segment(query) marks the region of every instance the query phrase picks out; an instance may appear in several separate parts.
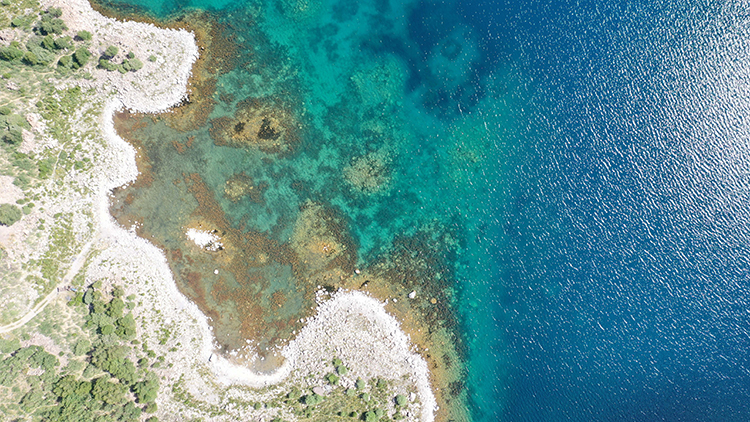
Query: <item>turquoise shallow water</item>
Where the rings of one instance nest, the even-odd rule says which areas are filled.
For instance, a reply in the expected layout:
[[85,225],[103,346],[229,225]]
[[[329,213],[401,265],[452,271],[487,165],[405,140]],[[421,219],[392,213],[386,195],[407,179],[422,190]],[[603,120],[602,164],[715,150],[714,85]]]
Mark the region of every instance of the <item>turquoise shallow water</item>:
[[[394,240],[436,220],[460,234],[460,253],[450,258],[455,269],[457,308],[467,348],[469,406],[474,421],[742,421],[750,419],[750,324],[747,299],[750,273],[747,222],[750,179],[747,114],[749,41],[747,4],[673,1],[654,3],[563,2],[291,1],[263,2],[128,2],[161,17],[193,8],[216,10],[254,64],[235,69],[219,78],[213,119],[231,113],[238,100],[277,98],[295,112],[307,129],[294,153],[272,161],[262,153],[241,154],[203,142],[174,171],[202,169],[206,183],[217,192],[238,168],[265,185],[263,201],[219,202],[230,218],[281,242],[288,239],[301,204],[311,199],[340,209],[355,240],[360,265],[388,252]],[[358,192],[347,172],[366,164],[381,177],[369,192]],[[169,220],[154,208],[153,221]],[[194,132],[197,139],[209,139],[205,129]],[[282,265],[277,279],[289,280]]]

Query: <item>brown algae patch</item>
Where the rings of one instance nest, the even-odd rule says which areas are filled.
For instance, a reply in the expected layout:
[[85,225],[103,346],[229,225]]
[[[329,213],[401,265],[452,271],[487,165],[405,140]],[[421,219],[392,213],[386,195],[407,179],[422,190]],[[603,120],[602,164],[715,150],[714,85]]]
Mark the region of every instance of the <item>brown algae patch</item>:
[[303,278],[310,279],[318,272],[339,269],[344,273],[353,273],[357,257],[356,252],[356,247],[348,233],[348,225],[344,218],[331,209],[310,201],[303,205],[295,223],[291,242],[291,246],[297,257],[297,265]]
[[210,134],[216,145],[240,148],[257,148],[267,153],[282,154],[290,153],[299,142],[298,124],[290,109],[273,101],[269,101],[253,98],[248,98],[238,104],[233,117],[221,117],[211,121]]

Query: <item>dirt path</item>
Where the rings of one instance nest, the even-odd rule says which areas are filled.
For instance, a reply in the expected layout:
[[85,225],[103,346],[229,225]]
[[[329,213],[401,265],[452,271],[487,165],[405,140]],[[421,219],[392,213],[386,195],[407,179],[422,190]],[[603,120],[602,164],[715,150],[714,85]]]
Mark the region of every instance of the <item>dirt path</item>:
[[25,315],[20,319],[12,323],[0,327],[0,334],[12,331],[21,327],[32,319],[37,315],[50,303],[59,295],[58,288],[69,285],[71,281],[82,267],[88,255],[92,245],[98,238],[98,236],[84,245],[83,249],[77,256],[71,267],[58,285],[41,301]]

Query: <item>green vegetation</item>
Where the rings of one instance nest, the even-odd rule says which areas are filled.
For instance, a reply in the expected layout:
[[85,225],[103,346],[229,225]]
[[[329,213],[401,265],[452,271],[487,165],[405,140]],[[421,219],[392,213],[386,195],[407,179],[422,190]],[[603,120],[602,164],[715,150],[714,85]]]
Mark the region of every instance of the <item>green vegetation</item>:
[[[89,332],[94,341],[90,341],[86,338],[79,338],[71,347],[73,354],[68,356],[68,366],[59,370],[60,364],[57,357],[47,352],[40,345],[21,348],[18,340],[0,340],[0,351],[11,355],[0,361],[0,387],[13,387],[13,395],[17,404],[14,413],[8,413],[9,408],[0,406],[1,412],[13,420],[28,420],[73,421],[139,421],[142,413],[156,411],[156,400],[159,388],[159,378],[146,368],[135,368],[129,357],[135,353],[119,336],[97,334],[97,328],[91,325]],[[93,299],[91,306],[78,301],[70,306],[89,311],[87,319],[92,321],[95,307],[102,316],[110,319],[113,315],[132,320],[132,315],[124,312],[116,300],[105,301],[105,292],[91,288]],[[40,375],[28,375],[32,369]]]
[[337,385],[339,381],[340,378],[336,375],[332,373],[330,373],[325,376],[326,380],[332,385]]
[[399,406],[404,406],[407,402],[407,400],[405,396],[400,394],[395,397],[395,403]]
[[92,38],[92,34],[88,31],[82,30],[84,31],[79,31],[76,35],[76,39],[79,41],[90,41]]
[[24,55],[24,52],[18,48],[13,46],[6,47],[0,47],[0,59],[6,61],[16,61],[22,59]]
[[110,46],[103,52],[103,57],[110,59],[115,57],[118,53],[119,51],[118,47],[114,46]]
[[124,68],[129,71],[136,71],[140,70],[143,66],[143,64],[140,60],[136,58],[131,58],[133,59],[124,62],[123,65]]
[[117,70],[119,66],[117,64],[113,63],[108,59],[104,58],[100,58],[99,61],[98,67],[109,71],[113,71]]
[[54,48],[58,50],[67,49],[69,49],[73,47],[73,43],[71,37],[67,36],[63,37],[62,37],[55,39],[54,44]]
[[68,29],[64,22],[60,17],[62,13],[61,9],[57,8],[51,8],[41,15],[41,19],[37,24],[35,31],[42,35],[55,34],[59,34]]
[[73,60],[72,68],[75,69],[85,66],[90,58],[92,54],[85,47],[81,47],[76,50],[72,56]]
[[20,209],[16,205],[10,204],[0,204],[0,225],[9,226],[13,225],[16,222],[21,219],[22,213]]
[[63,55],[58,61],[58,65],[67,68],[71,68],[73,64],[73,58],[72,54],[71,56]]

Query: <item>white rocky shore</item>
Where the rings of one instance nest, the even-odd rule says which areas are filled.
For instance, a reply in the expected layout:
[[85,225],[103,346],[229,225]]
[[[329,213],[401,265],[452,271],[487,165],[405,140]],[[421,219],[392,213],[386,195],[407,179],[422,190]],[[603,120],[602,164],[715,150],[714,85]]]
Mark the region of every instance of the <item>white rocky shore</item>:
[[[98,280],[124,282],[127,295],[135,294],[140,302],[134,310],[139,326],[139,338],[158,350],[158,336],[168,331],[169,339],[160,351],[167,355],[172,368],[160,370],[166,387],[177,385],[196,399],[222,409],[227,415],[205,420],[236,420],[243,417],[242,410],[226,402],[227,397],[240,397],[258,400],[278,393],[275,386],[285,383],[310,383],[308,374],[322,375],[327,371],[325,363],[335,356],[343,360],[351,372],[348,377],[342,377],[342,385],[352,384],[358,377],[400,380],[400,390],[407,394],[413,390],[407,420],[432,421],[437,407],[430,385],[427,364],[417,353],[395,319],[386,312],[383,303],[362,293],[342,291],[332,295],[320,294],[317,315],[309,320],[298,336],[279,352],[285,359],[283,365],[271,374],[256,373],[216,355],[214,337],[205,315],[178,290],[163,252],[154,245],[117,225],[108,211],[111,189],[133,182],[138,175],[135,160],[135,150],[115,133],[113,114],[123,108],[149,113],[162,112],[184,99],[191,66],[199,55],[193,35],[185,31],[159,29],[149,24],[117,21],[103,16],[93,10],[87,0],[51,0],[41,2],[43,7],[60,7],[71,33],[85,29],[94,35],[94,42],[102,51],[110,45],[117,45],[121,52],[133,51],[137,57],[157,56],[156,62],[145,62],[142,70],[125,74],[92,69],[93,80],[76,82],[87,88],[95,88],[93,99],[104,104],[99,122],[105,142],[103,153],[92,174],[77,174],[79,181],[93,192],[93,233],[86,245],[92,250],[85,268],[87,283]],[[196,415],[167,393],[159,401],[159,415],[164,420],[174,420]],[[207,241],[200,233],[193,233],[196,242]]]

